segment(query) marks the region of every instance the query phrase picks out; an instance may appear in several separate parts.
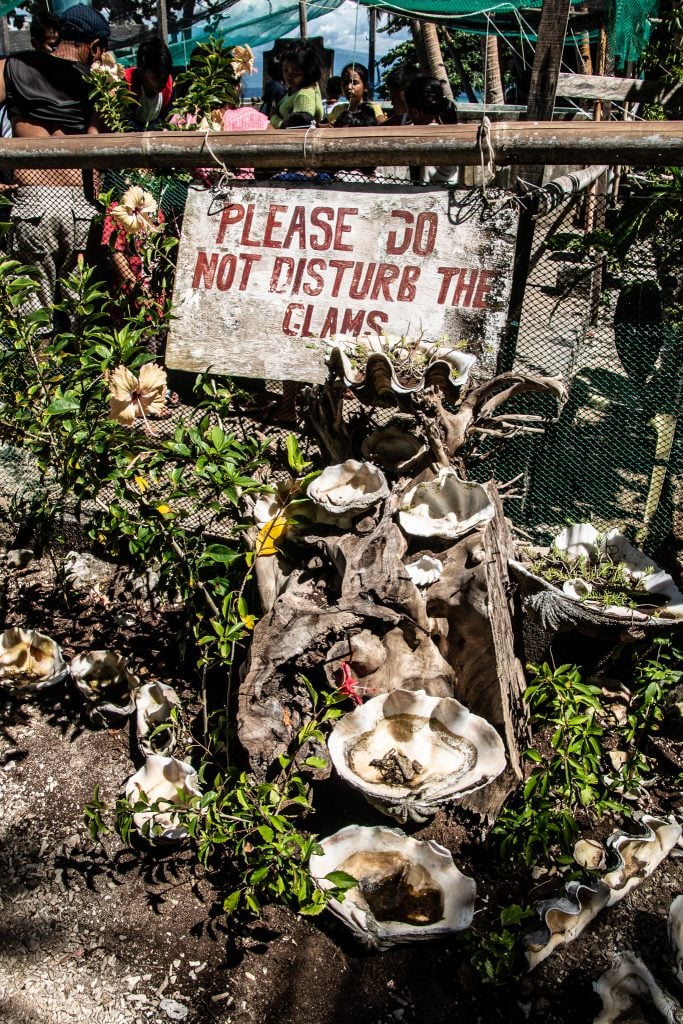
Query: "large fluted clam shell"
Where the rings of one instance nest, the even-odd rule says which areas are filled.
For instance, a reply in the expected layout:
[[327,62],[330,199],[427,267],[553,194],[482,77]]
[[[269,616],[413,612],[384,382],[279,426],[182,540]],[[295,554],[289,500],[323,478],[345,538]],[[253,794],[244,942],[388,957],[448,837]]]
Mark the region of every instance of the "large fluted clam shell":
[[[148,755],[156,754],[168,756],[175,750],[178,742],[178,723],[176,718],[181,705],[179,696],[171,686],[157,681],[140,686],[135,693],[136,722],[138,746],[143,754]],[[176,708],[176,716],[172,714]]]
[[593,885],[587,886],[574,882],[567,883],[563,893],[537,903],[535,909],[541,919],[541,927],[526,936],[527,956],[530,970],[547,957],[557,945],[572,941],[601,910],[618,902],[652,873],[678,842],[682,827],[673,821],[643,814],[639,820],[644,832],[639,835],[617,831],[607,838],[608,866],[611,858],[613,865]]
[[327,467],[308,487],[308,495],[310,499],[330,513],[339,516],[354,516],[367,511],[389,496],[389,487],[383,473],[373,463],[348,460],[343,463]]
[[170,840],[177,840],[187,836],[187,828],[181,824],[176,808],[191,806],[201,794],[198,776],[192,765],[172,757],[153,755],[146,757],[145,765],[126,780],[125,796],[132,807],[142,800],[153,808],[136,811],[133,815],[134,825],[141,834],[148,838]]
[[[426,388],[438,387],[449,401],[456,401],[477,360],[475,356],[461,350],[420,340],[411,341],[401,337],[381,336],[364,336],[360,338],[337,338],[327,360],[331,375],[342,379],[347,387],[352,389],[362,403],[366,405],[395,406],[403,396],[419,393]],[[413,366],[423,364],[423,369],[415,371],[415,384],[403,384],[397,374],[395,365],[400,350],[405,354],[409,346],[414,355]]]
[[364,457],[381,466],[385,471],[397,474],[406,473],[410,470],[414,473],[417,467],[429,454],[429,444],[415,432],[414,423],[409,424],[402,421],[395,421],[373,431],[362,442],[361,449]]
[[347,926],[357,939],[374,948],[387,948],[396,944],[434,938],[469,927],[473,918],[476,882],[457,868],[449,851],[433,841],[424,842],[408,837],[398,830],[385,827],[364,827],[352,825],[321,841],[323,854],[310,857],[310,872],[323,890],[332,884],[325,876],[335,871],[344,871],[357,879],[360,885],[348,891],[343,902],[332,900],[327,905]]
[[399,524],[405,533],[413,536],[455,539],[486,523],[494,517],[494,507],[485,488],[477,482],[462,480],[451,467],[442,467],[434,479],[417,485],[406,492],[401,502],[399,513]]
[[130,672],[123,657],[115,652],[103,650],[94,650],[73,658],[69,666],[69,672],[77,688],[88,704],[88,715],[92,720],[105,724],[108,720],[128,716],[134,709],[134,701],[132,692],[139,683],[138,677]]
[[455,801],[488,784],[504,770],[506,762],[504,745],[496,730],[481,717],[472,714],[455,699],[428,696],[424,690],[412,691],[398,689],[374,697],[345,716],[336,724],[328,739],[330,755],[338,774],[382,811],[403,821],[409,818],[420,821],[435,813],[439,804]]
[[602,1001],[602,1009],[592,1024],[617,1024],[628,1021],[634,1023],[653,1020],[652,1007],[656,1010],[665,1024],[679,1024],[683,1017],[680,1003],[669,994],[655,979],[645,964],[630,950],[618,955],[609,969],[599,978],[594,987]]
[[68,668],[63,659],[61,648],[53,639],[39,631],[13,627],[0,633],[0,686],[17,695],[38,691],[62,681],[68,673]]

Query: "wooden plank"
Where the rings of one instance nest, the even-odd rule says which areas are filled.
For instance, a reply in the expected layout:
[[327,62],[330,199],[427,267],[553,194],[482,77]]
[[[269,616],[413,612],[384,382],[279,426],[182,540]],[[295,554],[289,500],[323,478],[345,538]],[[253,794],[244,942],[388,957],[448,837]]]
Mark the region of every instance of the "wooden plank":
[[319,382],[326,380],[325,358],[334,339],[386,334],[390,338],[407,337],[435,347],[463,344],[477,357],[483,370],[494,371],[499,338],[505,325],[517,213],[508,207],[487,206],[478,194],[463,193],[450,199],[445,189],[415,190],[394,187],[344,186],[322,190],[277,184],[235,186],[222,202],[209,192],[190,191],[185,211],[175,279],[174,315],[165,352],[168,367],[193,372],[204,371],[255,378]]
[[[149,132],[0,140],[0,169],[81,167],[103,169],[142,166],[160,169],[187,167],[219,166],[219,160],[233,166],[280,170],[284,167],[331,168],[388,165],[480,165],[477,124],[354,129],[321,128],[307,131],[237,132],[212,133],[209,140],[203,132]],[[550,163],[576,165],[606,163],[647,167],[683,164],[683,125],[681,121],[621,122],[559,121],[555,122],[504,122],[491,125],[491,137],[496,165]]]
[[563,49],[570,7],[570,0],[544,0],[539,27],[528,98],[528,119],[550,120],[552,116]]
[[597,100],[622,102],[646,102],[667,103],[683,92],[683,83],[675,83],[660,81],[650,81],[610,76],[584,75],[561,73],[558,78],[557,95],[571,99],[592,101]]

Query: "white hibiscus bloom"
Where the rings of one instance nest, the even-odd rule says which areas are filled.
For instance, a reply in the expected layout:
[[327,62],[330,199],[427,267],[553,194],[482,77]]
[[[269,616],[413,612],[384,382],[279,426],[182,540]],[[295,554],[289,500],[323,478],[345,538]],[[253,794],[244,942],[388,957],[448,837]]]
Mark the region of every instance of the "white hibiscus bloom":
[[123,195],[118,205],[111,208],[110,213],[113,219],[129,234],[137,234],[143,231],[154,231],[159,229],[154,220],[158,211],[157,203],[151,194],[136,185],[129,188]]

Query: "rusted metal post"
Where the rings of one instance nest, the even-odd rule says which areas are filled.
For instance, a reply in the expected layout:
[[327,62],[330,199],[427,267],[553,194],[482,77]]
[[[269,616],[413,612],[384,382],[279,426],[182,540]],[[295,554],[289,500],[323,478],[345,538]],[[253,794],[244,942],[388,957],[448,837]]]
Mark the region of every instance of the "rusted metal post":
[[374,99],[375,93],[376,67],[376,38],[377,16],[377,8],[371,7],[368,11],[369,32],[368,43],[368,61],[369,83],[369,93],[370,99]]

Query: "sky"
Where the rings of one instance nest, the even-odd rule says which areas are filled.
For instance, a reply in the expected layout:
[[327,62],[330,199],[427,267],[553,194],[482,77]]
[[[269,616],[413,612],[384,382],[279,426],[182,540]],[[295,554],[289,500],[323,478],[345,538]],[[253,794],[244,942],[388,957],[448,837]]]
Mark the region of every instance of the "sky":
[[[341,7],[312,21],[309,28],[309,35],[324,37],[326,45],[336,49],[353,50],[355,46],[359,54],[367,54],[368,44],[368,9],[347,0]],[[376,31],[376,54],[378,59],[399,42],[409,36],[408,29],[400,33],[389,35],[385,32]],[[384,18],[379,23],[386,23]]]

